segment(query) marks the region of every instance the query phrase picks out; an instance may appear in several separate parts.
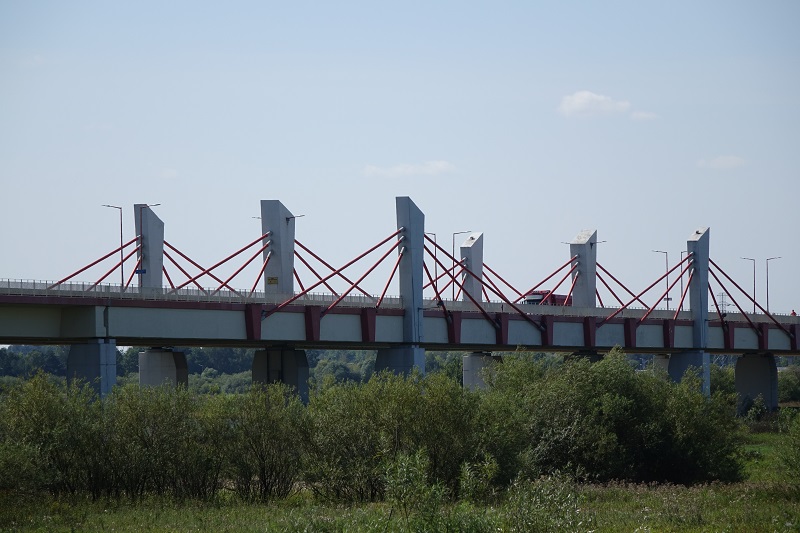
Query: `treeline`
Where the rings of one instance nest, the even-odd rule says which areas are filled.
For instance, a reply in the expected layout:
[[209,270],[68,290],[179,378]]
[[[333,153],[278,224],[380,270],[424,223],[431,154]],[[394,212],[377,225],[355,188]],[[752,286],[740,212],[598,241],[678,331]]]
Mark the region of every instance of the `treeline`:
[[614,352],[599,362],[538,360],[522,355],[509,357],[486,375],[491,387],[483,391],[469,391],[443,372],[402,377],[381,372],[364,383],[338,382],[330,378],[312,388],[309,404],[304,406],[287,387],[277,384],[236,395],[202,395],[180,388],[121,387],[99,402],[89,388],[69,387],[42,374],[12,386],[0,396],[0,488],[86,494],[98,497],[138,499],[151,494],[210,500],[229,489],[248,502],[282,498],[301,487],[326,500],[353,502],[383,500],[412,487],[449,498],[490,500],[513,486],[545,476],[566,476],[572,480],[692,483],[739,479],[743,469],[739,458],[740,426],[734,415],[735,398],[719,392],[705,399],[698,380],[690,377],[677,385],[659,374],[636,372],[622,353]]
[[[208,393],[223,392],[246,392],[250,386],[254,349],[219,347],[178,347],[185,353],[189,372],[192,377],[189,384],[195,391]],[[311,382],[321,382],[331,377],[337,381],[368,381],[374,371],[376,354],[374,350],[307,350]],[[39,371],[65,378],[69,346],[37,346],[15,345],[8,348],[0,348],[0,376],[19,378],[31,377]],[[457,379],[461,379],[462,365],[460,352],[426,352],[426,372],[442,371]],[[118,350],[116,372],[121,384],[132,380],[123,379],[138,373],[139,347],[129,347],[124,350]]]

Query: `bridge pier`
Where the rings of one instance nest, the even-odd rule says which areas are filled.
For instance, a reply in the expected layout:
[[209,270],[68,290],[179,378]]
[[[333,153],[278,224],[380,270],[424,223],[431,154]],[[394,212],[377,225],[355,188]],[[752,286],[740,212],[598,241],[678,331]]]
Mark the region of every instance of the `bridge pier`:
[[654,365],[665,370],[673,381],[681,381],[686,372],[690,368],[696,368],[700,373],[703,391],[706,395],[710,395],[710,354],[701,350],[699,351],[693,351],[674,353],[668,356],[658,355],[654,356]]
[[116,358],[117,352],[115,339],[107,339],[97,338],[82,344],[71,344],[67,359],[67,377],[68,383],[76,379],[84,381],[95,389],[101,398],[109,394],[116,383]]
[[490,367],[502,361],[502,357],[492,355],[491,352],[474,352],[463,356],[462,360],[463,366],[463,387],[474,390],[486,388],[486,384],[483,378],[483,372],[485,368]]
[[308,385],[309,373],[309,367],[305,350],[273,348],[269,349],[257,350],[254,354],[252,369],[252,377],[253,383],[269,383],[280,382],[294,387],[303,402],[308,403],[309,389]]
[[188,366],[184,352],[160,348],[152,348],[139,353],[139,386],[159,386],[166,383],[175,386],[183,385],[188,387]]
[[375,373],[385,370],[398,374],[408,375],[412,373],[415,368],[423,375],[425,372],[425,350],[417,346],[398,346],[400,347],[379,349],[376,356],[375,369]]
[[[749,407],[750,402],[756,399],[760,394],[763,398],[767,409],[771,412],[778,408],[778,397],[777,366],[775,358],[772,354],[745,354],[737,359],[735,369],[735,386],[739,401],[739,409],[743,410]],[[745,414],[743,411],[738,414]]]

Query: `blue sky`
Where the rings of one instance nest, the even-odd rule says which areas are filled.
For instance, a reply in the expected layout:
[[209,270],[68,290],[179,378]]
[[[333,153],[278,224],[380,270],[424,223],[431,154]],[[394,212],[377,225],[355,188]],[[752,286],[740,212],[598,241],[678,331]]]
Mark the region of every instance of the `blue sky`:
[[[394,196],[410,195],[426,214],[427,229],[449,246],[455,230],[485,231],[486,262],[521,288],[543,278],[568,258],[567,242],[583,229],[596,229],[603,243],[598,260],[634,290],[642,289],[663,272],[664,256],[651,250],[668,250],[672,264],[696,227],[711,226],[711,257],[741,284],[752,287],[752,263],[741,256],[757,258],[757,298],[764,305],[764,258],[782,256],[770,264],[770,307],[777,312],[800,308],[800,249],[797,244],[800,153],[800,3],[794,1],[618,2],[54,2],[6,0],[0,4],[0,175],[4,199],[0,215],[0,278],[57,279],[115,247],[118,240],[118,215],[100,204],[125,205],[125,237],[133,237],[133,203],[158,203],[168,240],[207,266],[258,236],[259,199],[279,199],[298,215],[297,238],[335,264],[342,264],[394,230]],[[385,279],[376,279],[371,290],[379,291]]]

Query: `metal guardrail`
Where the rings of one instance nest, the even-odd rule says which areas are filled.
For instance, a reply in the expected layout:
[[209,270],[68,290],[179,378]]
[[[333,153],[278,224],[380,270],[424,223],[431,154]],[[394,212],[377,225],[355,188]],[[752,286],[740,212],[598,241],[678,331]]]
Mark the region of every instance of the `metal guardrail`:
[[[0,279],[0,295],[82,298],[103,298],[125,300],[176,301],[187,302],[246,303],[280,304],[294,295],[268,294],[258,291],[249,296],[249,290],[233,291],[227,289],[219,290],[209,288],[205,290],[184,288],[176,291],[168,287],[160,289],[129,287],[121,291],[121,285],[107,284],[96,285],[84,282],[69,282],[54,286],[54,281]],[[298,305],[329,305],[337,299],[336,295],[324,293],[308,293],[293,302]],[[337,305],[343,307],[374,307],[379,298],[360,295],[348,295]],[[403,309],[402,298],[387,296],[382,300],[381,307],[389,309]]]

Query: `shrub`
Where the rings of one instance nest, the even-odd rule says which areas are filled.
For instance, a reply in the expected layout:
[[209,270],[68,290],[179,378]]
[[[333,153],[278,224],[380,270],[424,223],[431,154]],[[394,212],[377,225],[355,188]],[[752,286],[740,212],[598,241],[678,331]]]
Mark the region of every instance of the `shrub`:
[[[729,397],[718,392],[709,399],[702,396],[697,376],[689,376],[677,385],[659,375],[635,372],[623,353],[615,350],[595,364],[585,359],[571,360],[557,366],[544,367],[535,363],[500,365],[487,400],[494,406],[500,405],[513,420],[494,422],[488,431],[490,443],[499,443],[498,461],[506,477],[513,472],[511,454],[518,450],[516,467],[529,480],[560,471],[579,479],[598,480],[626,479],[640,481],[670,481],[686,483],[716,479],[732,480],[739,476],[741,469],[736,453],[740,436]],[[506,446],[498,435],[508,435]]]
[[786,426],[786,435],[781,445],[779,452],[779,458],[781,463],[787,471],[786,479],[794,479],[795,484],[800,485],[800,416],[793,416]]
[[796,402],[800,401],[800,365],[795,364],[787,367],[778,373],[778,396],[779,402]]
[[305,465],[305,478],[314,492],[324,498],[351,501],[371,501],[381,498],[383,494],[380,466],[380,439],[375,420],[377,407],[366,386],[360,386],[353,382],[337,385],[330,382],[326,385],[315,389],[311,395],[308,408],[311,421],[307,461]]
[[266,386],[254,386],[248,394],[232,397],[228,404],[229,422],[231,426],[231,437],[225,451],[230,464],[230,473],[235,491],[245,500],[265,501],[288,496],[293,489],[302,471],[301,464],[308,438],[308,415],[298,396],[292,392],[291,387],[279,383]]
[[20,383],[10,389],[3,402],[1,435],[3,439],[1,466],[4,486],[15,482],[19,485],[48,490],[57,493],[87,491],[97,497],[105,484],[107,471],[102,455],[106,445],[102,428],[102,403],[97,401],[93,389],[76,382],[68,386],[61,381],[50,380],[45,374],[40,373],[29,380]]
[[166,386],[142,388],[135,386],[119,387],[107,400],[109,432],[111,436],[109,463],[114,473],[114,492],[138,498],[149,492],[157,494],[168,494],[178,498],[186,497],[208,499],[214,495],[220,485],[224,458],[223,447],[229,436],[223,397],[193,395],[183,387]]

